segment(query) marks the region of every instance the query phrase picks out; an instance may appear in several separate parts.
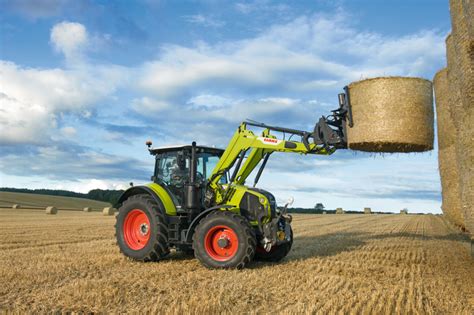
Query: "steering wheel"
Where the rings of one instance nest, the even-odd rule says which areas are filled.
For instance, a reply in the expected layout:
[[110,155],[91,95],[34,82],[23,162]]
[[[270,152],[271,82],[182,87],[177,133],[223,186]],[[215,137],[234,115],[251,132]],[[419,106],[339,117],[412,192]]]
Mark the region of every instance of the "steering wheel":
[[199,182],[204,182],[205,180],[204,175],[200,172],[197,171],[196,174],[196,181]]

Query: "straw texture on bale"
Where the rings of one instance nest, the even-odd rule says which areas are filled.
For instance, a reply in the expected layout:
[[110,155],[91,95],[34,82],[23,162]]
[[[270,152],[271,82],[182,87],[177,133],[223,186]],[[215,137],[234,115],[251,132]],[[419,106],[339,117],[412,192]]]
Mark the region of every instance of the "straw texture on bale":
[[472,105],[474,93],[474,76],[473,78],[474,69],[474,1],[470,0],[450,0],[450,9],[452,25],[453,42],[456,53],[457,64],[457,68],[453,69],[459,77],[460,87],[464,96],[462,99],[462,104],[464,108],[466,108]]
[[474,236],[474,130],[473,126],[474,116],[474,1],[470,0],[450,0],[450,8],[452,27],[452,34],[448,41],[448,63],[450,79],[454,79],[452,83],[455,97],[457,97],[458,105],[462,110],[452,114],[456,117],[455,122],[458,127],[457,157],[460,175],[461,198],[462,210],[466,227]]
[[349,93],[354,124],[352,128],[348,127],[348,145],[350,149],[373,152],[419,152],[431,150],[433,146],[433,104],[432,85],[430,81],[420,78],[398,77],[380,77],[351,83],[349,87]]
[[459,226],[464,227],[464,217],[462,213],[460,185],[459,176],[460,176],[458,166],[456,155],[456,142],[457,132],[452,118],[450,114],[450,107],[449,86],[447,70],[446,68],[436,74],[433,81],[434,83],[436,105],[438,140],[438,159],[442,190],[442,208],[443,212],[448,219]]
[[105,207],[102,212],[104,216],[105,215],[114,215],[116,211],[116,209],[112,207]]
[[364,213],[367,214],[371,214],[371,212],[372,212],[370,207],[366,207],[365,209],[364,207]]
[[343,214],[344,212],[345,211],[341,208],[337,208],[336,210],[336,214]]
[[[459,170],[459,184],[461,192],[461,203],[465,226],[472,233],[474,233],[474,210],[472,206],[474,203],[474,130],[473,126],[474,116],[473,76],[472,68],[474,61],[473,51],[471,48],[471,57],[469,61],[470,65],[466,66],[462,66],[463,60],[463,54],[458,52],[459,45],[455,44],[460,41],[458,35],[454,33],[448,36],[446,40],[448,70],[449,92],[449,99],[453,106],[450,106],[451,114],[457,132],[457,136],[455,140],[456,146],[456,157]],[[466,87],[466,82],[470,82],[470,89]]]
[[14,209],[18,209],[22,207],[18,204],[15,204],[11,207]]
[[91,212],[92,210],[92,208],[90,207],[84,207],[83,210],[85,212]]
[[48,206],[50,207],[47,207],[45,212],[47,213],[45,214],[56,214],[58,213],[58,209],[57,208],[53,206]]

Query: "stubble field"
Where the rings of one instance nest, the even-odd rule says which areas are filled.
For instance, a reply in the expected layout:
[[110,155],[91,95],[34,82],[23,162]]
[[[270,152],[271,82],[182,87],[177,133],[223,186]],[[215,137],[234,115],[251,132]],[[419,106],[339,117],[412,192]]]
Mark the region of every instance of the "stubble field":
[[0,313],[12,311],[17,312],[72,311],[118,313],[130,312],[139,313],[243,313],[345,313],[378,314],[382,313],[415,314],[474,314],[474,260],[469,257],[468,242],[451,228],[440,216],[389,215],[294,215],[295,243],[290,255],[279,264],[255,263],[245,270],[207,270],[191,257],[173,253],[167,260],[156,263],[138,263],[127,259],[120,254],[115,244],[113,226],[116,218],[94,213],[60,211],[57,216],[46,216],[43,211],[0,209]]

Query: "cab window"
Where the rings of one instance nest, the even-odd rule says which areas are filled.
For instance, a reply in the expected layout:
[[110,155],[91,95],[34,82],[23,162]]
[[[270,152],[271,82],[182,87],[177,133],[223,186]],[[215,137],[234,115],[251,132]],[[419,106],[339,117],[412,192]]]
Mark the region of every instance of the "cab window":
[[[197,167],[197,173],[198,180],[208,181],[213,171],[220,159],[220,156],[209,154],[211,153],[203,153],[198,156]],[[226,176],[222,176],[219,183],[223,184],[227,183],[227,178]]]

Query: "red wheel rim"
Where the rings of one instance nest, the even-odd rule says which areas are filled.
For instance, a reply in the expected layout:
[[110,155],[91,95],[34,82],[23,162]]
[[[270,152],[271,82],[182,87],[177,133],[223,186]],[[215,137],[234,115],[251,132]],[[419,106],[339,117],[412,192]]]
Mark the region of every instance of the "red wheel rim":
[[139,209],[134,209],[128,213],[124,221],[123,227],[123,231],[125,242],[130,249],[135,250],[139,250],[144,248],[148,242],[150,237],[150,222],[145,212]]
[[238,238],[234,230],[225,225],[213,226],[206,234],[204,241],[205,249],[208,255],[212,258],[217,261],[227,261],[234,257],[237,252],[239,245]]

